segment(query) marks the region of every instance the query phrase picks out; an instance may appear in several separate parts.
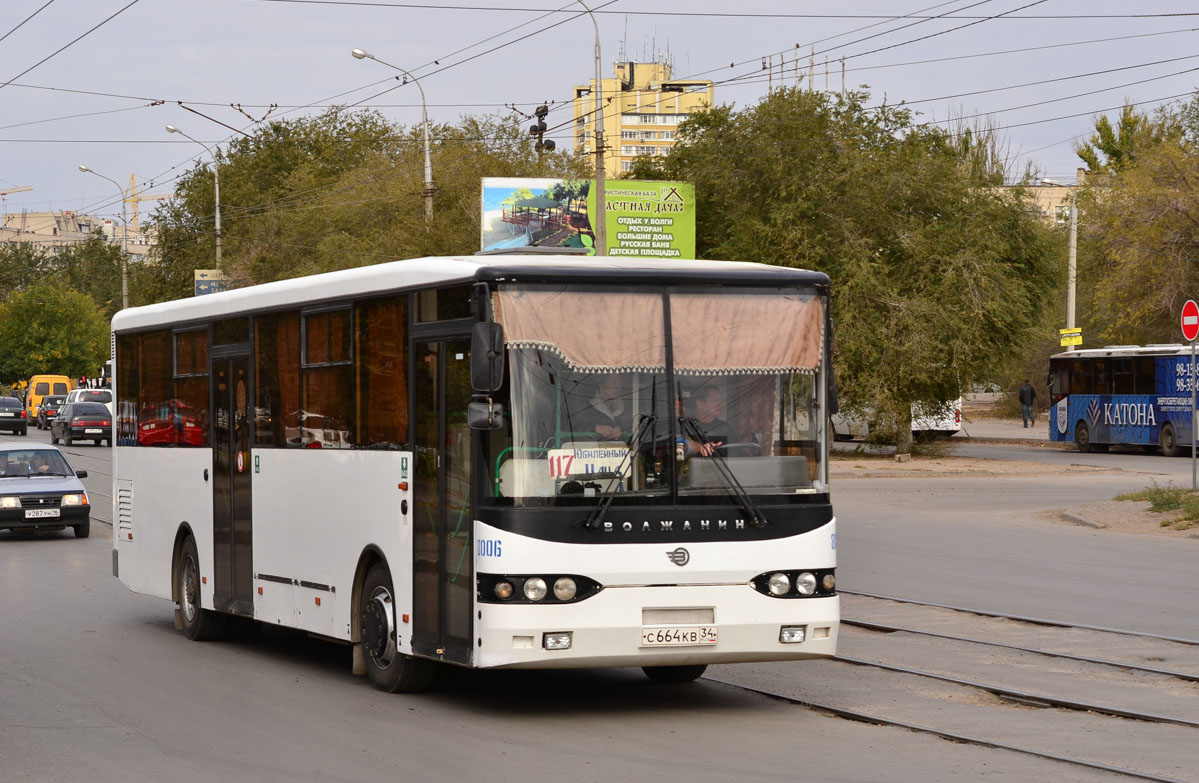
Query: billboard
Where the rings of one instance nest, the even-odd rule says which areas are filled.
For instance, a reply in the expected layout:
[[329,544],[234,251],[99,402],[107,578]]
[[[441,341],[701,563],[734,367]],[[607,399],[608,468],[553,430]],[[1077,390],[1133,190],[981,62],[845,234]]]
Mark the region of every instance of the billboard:
[[[483,178],[482,183],[481,247],[486,251],[530,247],[594,250],[593,216],[597,214],[595,180],[538,178]],[[695,209],[694,186],[688,183],[616,180],[605,182],[606,222],[608,255],[695,259]]]

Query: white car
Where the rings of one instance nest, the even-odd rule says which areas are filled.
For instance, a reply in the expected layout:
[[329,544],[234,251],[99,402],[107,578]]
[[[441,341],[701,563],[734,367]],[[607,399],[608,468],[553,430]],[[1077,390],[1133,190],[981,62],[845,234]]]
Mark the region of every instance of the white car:
[[103,403],[108,409],[110,417],[115,417],[115,406],[112,391],[106,388],[77,388],[69,392],[63,404],[68,404],[76,402],[94,402]]
[[[936,437],[951,437],[961,430],[962,397],[944,406],[928,406],[917,403],[912,404],[912,430],[913,438],[918,440]],[[856,413],[846,411],[833,414],[831,419],[834,440],[864,440],[870,437],[870,427],[874,417],[873,411],[869,409]]]

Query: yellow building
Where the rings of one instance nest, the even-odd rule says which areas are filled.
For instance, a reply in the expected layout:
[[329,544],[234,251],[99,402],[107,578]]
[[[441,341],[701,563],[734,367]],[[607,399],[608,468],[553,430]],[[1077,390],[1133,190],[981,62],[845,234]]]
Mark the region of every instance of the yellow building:
[[[615,65],[615,77],[602,79],[605,178],[615,178],[630,170],[635,159],[642,155],[665,155],[675,143],[678,124],[689,114],[714,104],[714,86],[710,80],[674,80],[669,62],[640,63],[620,62]],[[574,109],[576,149],[594,155],[594,78],[588,85],[575,87]]]

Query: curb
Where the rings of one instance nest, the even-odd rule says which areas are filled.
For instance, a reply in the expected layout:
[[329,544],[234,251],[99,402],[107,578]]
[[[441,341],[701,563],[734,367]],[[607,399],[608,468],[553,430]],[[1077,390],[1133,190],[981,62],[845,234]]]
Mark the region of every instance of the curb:
[[1074,448],[1074,443],[1030,439],[997,437],[991,436],[964,436],[952,438],[948,442],[983,443],[992,443],[1036,446],[1066,450]]
[[1096,522],[1087,518],[1070,511],[1062,511],[1061,518],[1065,521],[1097,529],[1102,529],[1107,527],[1105,523]]

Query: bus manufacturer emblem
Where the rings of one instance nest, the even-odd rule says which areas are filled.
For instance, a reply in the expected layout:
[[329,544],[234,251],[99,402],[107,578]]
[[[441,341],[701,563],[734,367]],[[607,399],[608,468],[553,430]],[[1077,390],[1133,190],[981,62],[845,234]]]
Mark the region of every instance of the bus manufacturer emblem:
[[674,550],[666,553],[668,558],[677,566],[684,566],[688,563],[690,558],[688,550],[682,547],[679,547]]

